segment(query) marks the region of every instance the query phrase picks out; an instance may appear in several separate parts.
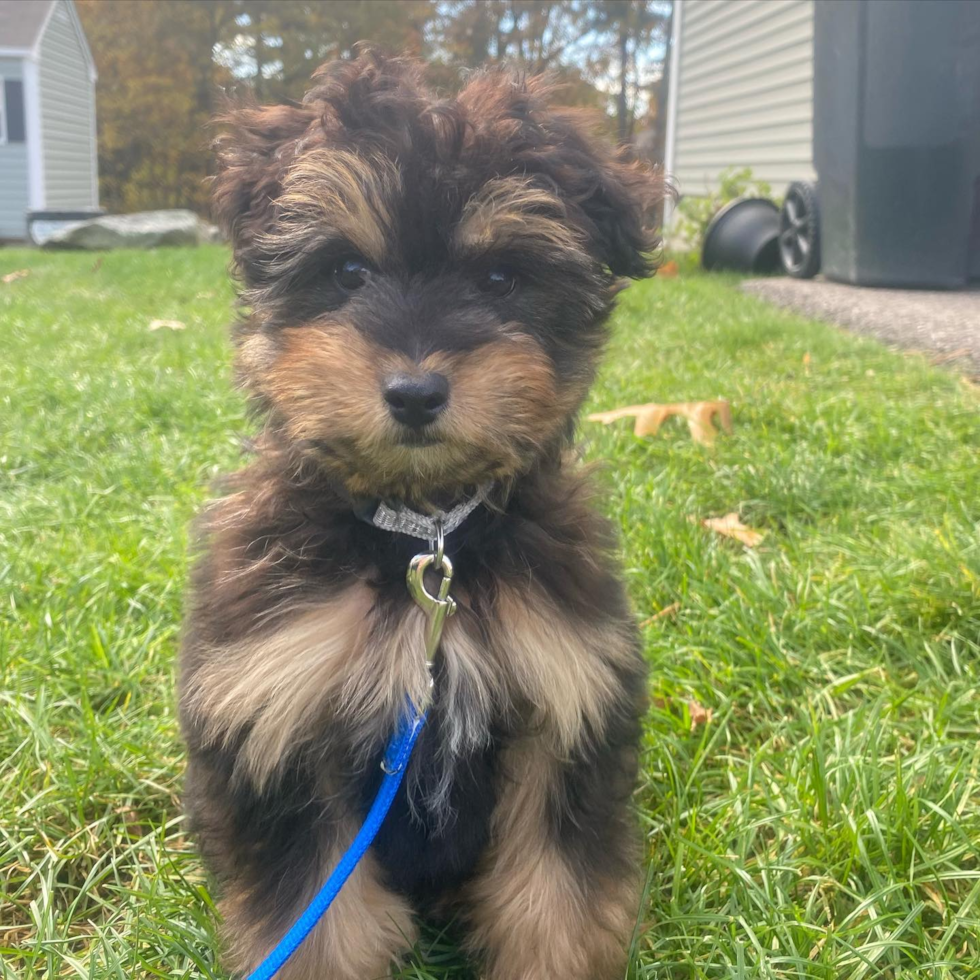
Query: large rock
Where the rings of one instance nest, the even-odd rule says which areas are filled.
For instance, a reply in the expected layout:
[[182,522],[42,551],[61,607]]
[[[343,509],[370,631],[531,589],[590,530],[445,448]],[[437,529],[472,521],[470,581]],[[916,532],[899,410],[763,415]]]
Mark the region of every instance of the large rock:
[[44,248],[103,250],[122,248],[152,248],[160,246],[195,246],[204,241],[211,240],[210,226],[189,210],[175,209],[143,212],[126,215],[107,215],[70,223],[52,231],[39,242]]

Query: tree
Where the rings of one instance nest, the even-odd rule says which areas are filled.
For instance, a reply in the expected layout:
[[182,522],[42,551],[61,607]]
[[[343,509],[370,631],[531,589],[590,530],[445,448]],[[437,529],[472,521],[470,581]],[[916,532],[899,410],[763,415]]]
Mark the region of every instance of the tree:
[[387,48],[421,56],[426,54],[426,35],[437,10],[429,0],[346,0],[342,2],[325,2],[314,0],[233,0],[236,13],[233,27],[216,47],[215,56],[235,78],[248,84],[259,101],[299,100],[304,93],[314,70],[325,61],[350,55],[357,41],[368,40]]
[[562,86],[561,100],[608,110],[621,139],[633,139],[638,117],[662,127],[656,114],[663,103],[664,83],[656,84],[669,29],[670,0],[266,0],[76,0],[99,72],[97,95],[101,197],[106,207],[117,211],[180,206],[203,210],[207,200],[209,121],[229,93],[239,90],[264,102],[302,99],[314,70],[327,59],[350,56],[357,42],[365,40],[424,58],[434,85],[449,92],[458,89],[468,69],[489,63],[505,63],[534,72],[548,69]]
[[[672,5],[666,0],[606,0],[602,3],[590,5],[591,27],[597,38],[597,55],[593,60],[593,71],[597,74],[616,71],[616,106],[615,113],[619,138],[624,141],[632,137],[638,113],[649,97],[651,89],[663,74],[664,60],[668,48]],[[664,52],[661,58],[649,58],[649,52]]]
[[140,0],[77,0],[77,8],[98,67],[97,108],[101,200],[110,211],[128,211],[162,207],[204,208],[207,200],[207,122],[214,108],[213,97],[226,74],[212,59],[213,45],[233,14],[231,3],[219,1],[172,0],[168,3],[147,3]]
[[586,21],[588,7],[579,0],[456,0],[439,5],[440,14],[435,23],[435,50],[451,63],[465,67],[475,67],[487,63],[513,63],[535,72],[558,67]]
[[589,23],[589,5],[581,0],[455,0],[438,5],[439,14],[433,25],[429,75],[442,87],[451,90],[458,88],[466,70],[488,64],[506,64],[533,72],[548,71],[554,76],[565,104],[604,108],[605,97],[589,78],[584,61],[575,49]]

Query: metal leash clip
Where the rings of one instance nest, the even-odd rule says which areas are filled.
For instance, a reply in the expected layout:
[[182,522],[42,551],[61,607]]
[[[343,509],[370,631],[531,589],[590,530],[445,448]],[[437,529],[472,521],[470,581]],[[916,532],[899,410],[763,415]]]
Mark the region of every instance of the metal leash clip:
[[[452,563],[444,552],[444,534],[442,522],[436,522],[436,539],[430,542],[431,552],[417,555],[411,560],[407,574],[407,583],[410,594],[428,618],[425,646],[425,654],[431,687],[434,682],[434,660],[441,638],[446,618],[455,614],[457,608],[454,599],[449,594],[453,573]],[[425,572],[431,568],[443,575],[436,595],[431,594],[425,587]]]

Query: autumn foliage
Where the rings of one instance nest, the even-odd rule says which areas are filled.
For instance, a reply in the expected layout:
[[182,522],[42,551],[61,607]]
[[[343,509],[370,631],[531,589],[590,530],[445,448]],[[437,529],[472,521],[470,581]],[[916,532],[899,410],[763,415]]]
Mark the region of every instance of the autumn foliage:
[[[267,0],[75,0],[98,69],[97,106],[101,203],[113,213],[174,206],[206,211],[210,162],[208,121],[227,99],[248,91],[261,102],[301,99],[313,70],[325,60],[349,55],[360,40],[420,56],[429,62],[431,82],[448,90],[460,85],[460,69],[497,61],[555,73],[565,85],[566,102],[608,109],[610,133],[633,133],[640,113],[655,120],[663,72],[644,75],[635,52],[665,33],[671,6],[664,0],[618,0],[614,4],[559,0]],[[611,89],[600,81],[603,77],[617,82]]]

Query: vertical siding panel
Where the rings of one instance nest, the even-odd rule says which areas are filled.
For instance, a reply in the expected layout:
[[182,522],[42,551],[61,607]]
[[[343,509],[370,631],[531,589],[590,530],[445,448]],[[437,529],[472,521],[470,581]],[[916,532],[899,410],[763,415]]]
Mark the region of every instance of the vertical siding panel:
[[58,0],[58,5],[51,18],[41,43],[39,72],[46,208],[82,209],[95,207],[93,157],[94,86],[76,29],[65,0]]
[[[29,204],[29,191],[26,143],[0,144],[0,239],[22,239],[26,237],[26,214]],[[23,63],[17,58],[0,58],[0,79],[23,80]]]
[[685,0],[679,57],[674,174],[682,194],[703,195],[716,185],[721,172],[730,168],[750,167],[757,178],[768,181],[779,195],[792,179],[815,179],[812,160],[813,41],[813,0]]

